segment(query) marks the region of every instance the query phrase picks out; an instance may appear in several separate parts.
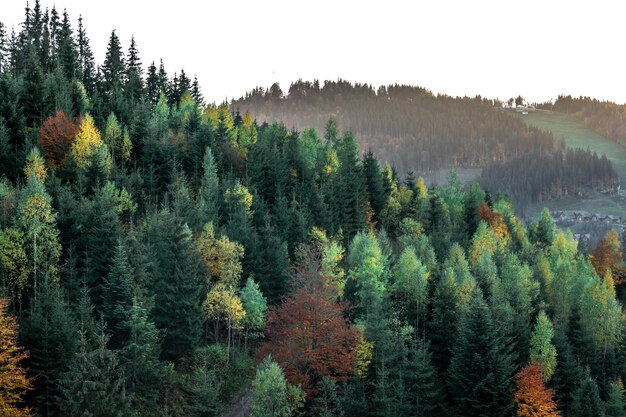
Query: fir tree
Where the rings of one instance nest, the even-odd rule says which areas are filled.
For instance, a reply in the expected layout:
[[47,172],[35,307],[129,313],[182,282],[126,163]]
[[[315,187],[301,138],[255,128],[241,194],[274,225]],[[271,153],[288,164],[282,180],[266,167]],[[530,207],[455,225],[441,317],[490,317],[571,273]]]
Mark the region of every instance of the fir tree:
[[452,359],[448,371],[447,382],[448,394],[451,400],[450,411],[457,416],[501,416],[510,415],[514,405],[511,397],[513,366],[513,358],[503,336],[498,334],[492,320],[490,311],[479,290],[475,290],[468,312],[460,325],[452,351]]
[[24,319],[21,334],[21,340],[29,347],[30,353],[28,364],[30,372],[35,375],[34,384],[36,394],[34,404],[38,413],[45,417],[58,415],[62,412],[56,399],[60,395],[59,382],[63,375],[68,369],[76,350],[78,335],[78,326],[70,311],[67,301],[63,297],[58,287],[45,280],[37,291],[36,300],[31,306]]
[[111,269],[104,282],[103,289],[103,317],[107,324],[108,330],[112,333],[110,343],[112,348],[116,349],[124,345],[130,336],[130,328],[128,327],[130,320],[131,308],[133,304],[133,282],[132,269],[128,259],[127,249],[120,239],[117,245],[112,263]]
[[204,316],[202,305],[206,291],[205,279],[200,275],[198,254],[195,249],[190,230],[173,213],[161,212],[152,216],[148,222],[146,239],[152,248],[153,260],[155,266],[153,280],[149,287],[155,298],[155,306],[152,312],[153,319],[157,327],[164,332],[162,347],[162,357],[169,360],[178,360],[192,353],[199,342]]
[[99,336],[96,347],[90,348],[83,333],[79,340],[78,351],[68,370],[61,380],[61,402],[65,415],[69,417],[81,417],[86,415],[97,416],[124,417],[130,415],[130,397],[126,395],[125,382],[115,353],[107,348],[107,337],[103,334]]
[[574,395],[573,401],[570,414],[570,417],[605,417],[605,408],[600,398],[597,384],[588,374]]

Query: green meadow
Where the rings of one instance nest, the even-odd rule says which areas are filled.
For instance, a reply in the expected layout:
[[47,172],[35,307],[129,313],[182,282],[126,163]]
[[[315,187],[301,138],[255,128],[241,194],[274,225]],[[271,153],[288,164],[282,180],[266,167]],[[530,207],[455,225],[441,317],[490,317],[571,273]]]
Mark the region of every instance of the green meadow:
[[[610,159],[620,178],[620,184],[626,184],[626,148],[609,140],[587,128],[579,121],[570,115],[556,112],[538,110],[532,111],[527,115],[520,115],[527,124],[552,133],[558,139],[563,138],[567,148],[578,148],[589,149],[599,155],[604,154]],[[532,216],[545,206],[552,210],[582,210],[604,214],[611,214],[626,217],[626,198],[622,196],[601,194],[590,190],[582,197],[570,197],[549,201],[531,208],[527,214]]]

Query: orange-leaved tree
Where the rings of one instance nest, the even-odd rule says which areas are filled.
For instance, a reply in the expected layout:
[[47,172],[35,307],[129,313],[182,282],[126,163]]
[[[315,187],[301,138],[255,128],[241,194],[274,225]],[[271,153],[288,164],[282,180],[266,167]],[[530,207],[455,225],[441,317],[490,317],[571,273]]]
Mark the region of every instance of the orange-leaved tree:
[[590,257],[592,263],[598,275],[603,279],[609,269],[616,276],[618,281],[622,274],[622,254],[620,241],[617,232],[614,230],[610,230],[597,245]]
[[514,399],[517,406],[517,416],[522,417],[560,417],[560,413],[557,408],[557,403],[553,400],[554,390],[546,388],[542,376],[542,369],[540,364],[534,362],[525,366],[516,376],[516,390],[514,394]]
[[0,300],[0,417],[14,417],[31,416],[30,409],[21,407],[23,402],[22,396],[31,389],[31,381],[26,375],[26,371],[20,366],[20,362],[28,356],[26,352],[20,349],[17,344],[17,324],[15,319],[8,314],[8,301],[4,298]]
[[285,375],[291,384],[302,387],[306,391],[308,396],[315,396],[318,385],[325,376],[333,380],[342,380],[348,378],[353,372],[353,364],[356,358],[356,348],[359,341],[359,332],[344,319],[344,309],[345,305],[336,301],[336,293],[329,288],[320,272],[319,258],[306,261],[307,266],[299,272],[306,276],[300,288],[286,298],[282,305],[270,309],[265,331],[268,341],[259,351],[259,360],[271,354],[273,359],[284,369]]
[[42,125],[39,131],[39,143],[51,168],[56,168],[63,165],[68,154],[71,148],[72,143],[77,133],[78,127],[62,110],[58,110],[55,115],[47,118]]

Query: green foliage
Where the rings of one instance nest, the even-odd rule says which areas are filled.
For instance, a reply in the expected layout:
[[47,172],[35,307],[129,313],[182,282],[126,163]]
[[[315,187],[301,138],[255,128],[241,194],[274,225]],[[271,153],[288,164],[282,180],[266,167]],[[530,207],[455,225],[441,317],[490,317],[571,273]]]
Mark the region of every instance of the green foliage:
[[480,291],[476,290],[473,294],[472,300],[467,314],[460,325],[454,345],[452,359],[447,375],[447,385],[449,394],[451,398],[450,411],[455,415],[478,415],[501,416],[510,414],[514,405],[511,397],[513,366],[513,357],[503,336],[497,333],[488,307],[482,297]]
[[253,403],[251,412],[251,416],[256,417],[286,417],[294,415],[294,413],[301,405],[304,399],[304,394],[297,389],[289,389],[289,385],[284,376],[282,369],[268,356],[261,364],[257,370],[253,385]]
[[578,389],[575,394],[570,415],[572,417],[588,417],[592,416],[603,417],[605,416],[605,408],[600,398],[597,383],[589,376],[587,376]]
[[386,292],[387,280],[387,261],[383,254],[376,236],[371,233],[359,232],[352,241],[347,259],[348,264],[350,267],[349,274],[354,291],[354,295],[356,299],[356,305],[362,315],[367,316],[371,309],[381,305]]
[[557,358],[557,353],[556,349],[552,343],[552,339],[554,334],[552,324],[544,311],[541,311],[537,317],[537,321],[530,340],[530,361],[540,363],[544,380],[549,381],[552,377],[556,368]]
[[243,325],[245,329],[247,337],[253,337],[257,336],[259,331],[264,328],[267,310],[267,302],[260,289],[259,285],[249,276],[245,286],[240,290],[240,297],[245,314],[243,321]]
[[107,348],[107,339],[106,335],[99,335],[96,347],[90,348],[83,334],[79,340],[78,351],[68,370],[61,379],[61,402],[65,415],[71,417],[88,415],[121,417],[131,415],[130,398],[125,391],[125,381],[115,353]]
[[155,214],[148,221],[145,239],[152,248],[154,268],[153,282],[149,286],[155,301],[152,317],[157,328],[164,332],[162,344],[162,357],[171,360],[178,360],[192,353],[198,345],[204,318],[202,303],[206,294],[206,280],[200,276],[199,259],[189,228],[185,225],[174,214],[163,211]]

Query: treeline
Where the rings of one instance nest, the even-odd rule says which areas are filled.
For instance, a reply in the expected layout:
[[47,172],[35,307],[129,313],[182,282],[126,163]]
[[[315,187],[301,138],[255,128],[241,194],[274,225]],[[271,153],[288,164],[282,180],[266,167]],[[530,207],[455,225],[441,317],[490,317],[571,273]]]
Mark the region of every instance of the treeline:
[[383,86],[377,89],[367,84],[355,84],[345,81],[325,81],[322,86],[317,80],[313,82],[301,81],[293,83],[285,94],[276,83],[268,89],[257,88],[231,103],[231,109],[243,113],[248,112],[258,120],[279,121],[299,129],[310,127],[322,130],[329,117],[337,119],[340,127],[351,130],[359,139],[359,146],[362,151],[372,149],[379,160],[392,162],[400,173],[429,171],[454,165],[467,167],[482,166],[495,161],[503,161],[531,152],[549,154],[564,147],[561,142],[555,141],[550,134],[528,126],[520,120],[504,112],[494,109],[494,101],[480,98],[455,98],[443,95],[434,95],[426,89],[402,85]]
[[554,103],[545,103],[539,106],[541,108],[572,114],[584,123],[587,127],[601,135],[619,144],[626,146],[626,105],[613,103],[608,101],[602,101],[588,97],[576,97],[560,95]]
[[[1,100],[4,136],[11,142],[0,169],[0,413],[9,416],[219,416],[236,394],[251,394],[251,409],[232,410],[255,416],[497,416],[528,415],[621,416],[625,411],[621,379],[625,365],[624,318],[611,273],[623,271],[619,241],[609,234],[590,258],[579,252],[571,233],[556,230],[548,212],[525,228],[507,201],[491,197],[477,185],[465,189],[452,170],[447,186],[427,188],[422,179],[401,181],[389,164],[380,164],[372,153],[360,154],[354,135],[329,120],[322,135],[311,129],[296,133],[277,123],[259,125],[225,106],[204,105],[187,89],[176,102],[163,87],[155,103],[147,99],[148,81],[136,96],[118,72],[115,91],[99,107],[86,88],[81,99],[33,117],[32,109],[45,108],[39,100],[28,108],[28,78],[11,66],[2,68],[1,83],[16,87],[14,101]],[[34,48],[33,25],[25,24],[17,38],[28,38],[10,55],[17,57]],[[60,49],[52,54],[54,73],[61,67]],[[112,39],[107,56],[119,56],[119,50]],[[37,2],[25,19],[33,22],[39,6]],[[75,74],[67,85],[85,85]],[[110,99],[117,94],[124,106],[117,108]]]
[[124,53],[119,37],[112,31],[103,63],[97,66],[91,48],[87,31],[79,16],[77,27],[72,27],[70,16],[65,9],[61,15],[55,8],[42,10],[39,0],[30,8],[27,4],[20,32],[9,33],[6,26],[0,22],[0,142],[0,161],[5,172],[14,180],[22,167],[18,166],[19,161],[23,161],[29,147],[38,141],[38,128],[46,118],[61,110],[69,117],[74,118],[89,112],[99,126],[103,126],[110,114],[114,114],[121,124],[126,127],[131,137],[145,136],[149,115],[162,93],[169,105],[178,105],[184,92],[188,92],[198,104],[203,102],[197,78],[190,79],[183,69],[169,78],[162,60],[158,66],[153,62],[144,70],[135,39],[131,38],[128,50]]
[[515,158],[503,163],[494,163],[484,168],[479,181],[487,189],[491,191],[509,195],[518,208],[523,208],[531,204],[583,192],[585,187],[607,192],[615,192],[616,188],[619,183],[619,178],[611,163],[604,154],[600,157],[595,153],[578,149],[569,149],[564,152],[557,152],[551,155],[542,155],[538,153],[531,153]]

